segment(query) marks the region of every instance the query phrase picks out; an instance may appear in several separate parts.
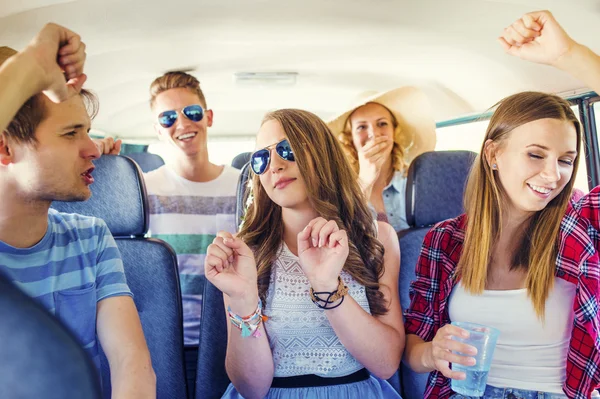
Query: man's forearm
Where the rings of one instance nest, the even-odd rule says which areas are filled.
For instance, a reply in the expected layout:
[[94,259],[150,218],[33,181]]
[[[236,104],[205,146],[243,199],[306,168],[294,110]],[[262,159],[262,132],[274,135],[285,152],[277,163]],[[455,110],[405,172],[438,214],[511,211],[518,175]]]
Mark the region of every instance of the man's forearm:
[[152,399],[156,398],[156,378],[149,358],[147,359],[138,356],[127,359],[123,359],[118,366],[111,368],[112,399]]
[[5,130],[22,105],[31,97],[37,93],[38,89],[38,78],[35,63],[29,59],[27,54],[23,53],[20,53],[10,58],[0,66],[0,132]]

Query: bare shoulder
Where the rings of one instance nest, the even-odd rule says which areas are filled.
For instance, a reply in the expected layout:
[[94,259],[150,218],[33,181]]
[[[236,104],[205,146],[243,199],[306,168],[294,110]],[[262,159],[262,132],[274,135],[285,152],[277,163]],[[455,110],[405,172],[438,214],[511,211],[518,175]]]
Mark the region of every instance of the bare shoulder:
[[378,231],[378,238],[386,250],[386,251],[391,250],[394,248],[399,251],[398,239],[397,234],[392,226],[388,223],[380,221],[377,221]]
[[384,258],[384,263],[385,269],[384,274],[384,278],[388,275],[393,274],[396,280],[399,272],[400,260],[400,249],[397,234],[392,226],[385,222],[378,221],[378,238],[384,248],[385,253]]

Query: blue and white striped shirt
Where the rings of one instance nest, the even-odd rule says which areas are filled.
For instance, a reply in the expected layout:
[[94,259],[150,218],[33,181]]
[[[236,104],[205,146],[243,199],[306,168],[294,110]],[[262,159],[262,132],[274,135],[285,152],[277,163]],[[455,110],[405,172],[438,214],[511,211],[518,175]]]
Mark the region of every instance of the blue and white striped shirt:
[[77,337],[100,370],[100,363],[96,331],[96,318],[97,302],[112,296],[132,295],[126,281],[120,254],[115,242],[105,222],[100,219],[73,214],[66,214],[50,209],[48,216],[48,229],[41,241],[29,248],[16,248],[0,241],[0,272],[26,293],[37,300],[52,313],[56,315]]

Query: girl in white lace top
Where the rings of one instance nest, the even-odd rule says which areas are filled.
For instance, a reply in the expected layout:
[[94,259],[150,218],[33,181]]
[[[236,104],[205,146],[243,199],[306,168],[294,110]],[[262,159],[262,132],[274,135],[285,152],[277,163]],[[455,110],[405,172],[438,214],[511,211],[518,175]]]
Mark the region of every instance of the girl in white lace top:
[[222,231],[207,250],[205,269],[207,279],[223,292],[229,317],[226,368],[232,383],[223,397],[229,398],[400,398],[385,380],[393,375],[398,368],[404,347],[404,331],[398,294],[399,248],[396,232],[389,224],[373,221],[353,172],[346,160],[340,145],[324,123],[315,115],[301,110],[279,110],[266,115],[257,137],[257,150],[251,157],[254,199],[247,212],[243,228],[236,238]]

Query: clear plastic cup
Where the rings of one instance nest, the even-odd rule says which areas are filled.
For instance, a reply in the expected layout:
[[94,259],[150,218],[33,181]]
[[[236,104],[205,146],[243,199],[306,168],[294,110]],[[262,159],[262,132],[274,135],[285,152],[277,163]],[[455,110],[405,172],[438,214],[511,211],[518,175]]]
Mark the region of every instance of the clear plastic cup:
[[452,363],[452,370],[466,373],[466,379],[462,380],[451,379],[451,386],[453,391],[462,395],[469,396],[483,396],[494,351],[500,331],[495,328],[477,324],[464,322],[452,322],[451,324],[468,331],[470,335],[469,338],[464,338],[453,336],[452,339],[472,346],[477,349],[477,355],[471,355],[465,354],[458,352],[453,353],[463,356],[471,357],[475,358],[476,362],[474,366],[466,366],[459,364]]

